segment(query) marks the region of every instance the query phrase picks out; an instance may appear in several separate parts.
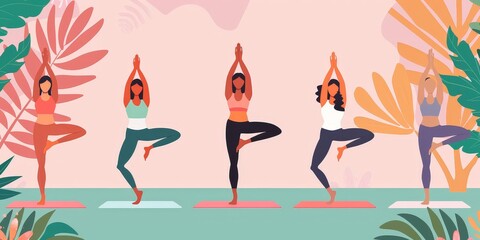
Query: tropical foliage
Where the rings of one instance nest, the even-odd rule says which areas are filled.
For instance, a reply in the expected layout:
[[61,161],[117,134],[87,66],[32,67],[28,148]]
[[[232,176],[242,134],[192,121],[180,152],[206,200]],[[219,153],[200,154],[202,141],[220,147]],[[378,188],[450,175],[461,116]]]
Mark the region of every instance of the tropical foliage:
[[390,230],[402,234],[402,236],[392,235],[384,235],[376,237],[375,239],[382,240],[406,240],[410,239],[415,240],[419,240],[454,239],[458,236],[460,240],[469,239],[469,232],[465,222],[459,214],[455,214],[455,221],[443,211],[439,210],[441,218],[431,209],[427,207],[429,218],[429,224],[416,215],[405,213],[398,214],[403,220],[392,220],[385,223],[380,226],[381,229]]
[[82,238],[78,237],[78,234],[72,227],[65,223],[61,222],[55,222],[49,223],[51,218],[55,211],[51,211],[41,216],[41,217],[35,220],[36,212],[34,211],[26,218],[21,229],[20,226],[25,216],[24,209],[22,209],[12,218],[13,210],[6,214],[0,223],[0,240],[15,240],[13,239],[23,240],[82,240]]
[[[95,79],[95,75],[78,75],[68,71],[83,69],[91,66],[101,60],[109,52],[105,50],[96,50],[81,54],[77,53],[95,37],[103,26],[104,20],[100,19],[87,28],[87,26],[92,16],[93,8],[86,9],[74,18],[75,2],[71,1],[66,8],[61,8],[62,12],[59,23],[56,18],[56,6],[54,5],[50,8],[46,22],[46,32],[38,18],[35,24],[35,32],[38,49],[48,48],[52,57],[51,68],[64,70],[65,75],[57,75],[59,89],[72,89]],[[13,84],[7,84],[4,89],[4,94],[0,96],[0,123],[6,130],[0,138],[0,148],[5,146],[17,155],[29,158],[35,158],[33,147],[33,128],[34,124],[32,120],[36,114],[31,105],[33,79],[41,63],[36,51],[32,47],[25,59],[25,65],[18,71],[10,75]],[[83,96],[82,94],[59,94],[58,104],[63,104],[77,99]],[[56,113],[54,117],[56,122],[66,122],[72,120],[68,116]],[[25,28],[25,37],[29,34],[28,24]],[[16,138],[17,142],[10,141],[10,137]],[[22,94],[26,96],[26,101],[21,98]],[[9,121],[7,114],[11,116],[13,120]],[[21,125],[20,129],[16,126]]]
[[[7,35],[7,31],[6,28],[21,28],[26,24],[24,18],[36,16],[41,12],[48,2],[48,0],[13,0],[9,1],[0,1],[0,15],[2,16],[0,19],[0,43],[3,42],[2,37]],[[30,49],[30,36],[26,36],[25,40],[24,40],[18,44],[18,48],[13,45],[6,47],[0,57],[0,77],[2,77],[8,73],[14,73],[18,71],[23,64],[20,60],[24,58],[28,53]],[[11,79],[2,79],[0,82],[0,92],[10,80]]]
[[[479,12],[480,8],[466,0],[449,1],[445,0],[432,0],[420,1],[396,0],[397,4],[391,8],[384,22],[383,33],[396,46],[400,56],[400,63],[396,68],[392,79],[393,92],[388,86],[381,76],[377,73],[373,73],[373,80],[378,98],[382,104],[384,109],[377,105],[369,93],[362,88],[356,88],[355,97],[360,106],[377,118],[365,117],[359,117],[354,120],[357,126],[366,128],[374,132],[387,134],[402,135],[417,133],[415,129],[414,103],[412,99],[412,87],[409,83],[416,85],[421,75],[419,69],[423,69],[427,63],[427,50],[431,48],[436,52],[435,64],[441,74],[448,75],[463,75],[462,70],[454,69],[451,62],[446,61],[448,56],[447,35],[448,25],[458,32],[461,37],[473,42],[472,49],[480,45],[480,40],[475,40],[476,33],[469,30],[470,23]],[[454,169],[450,170],[445,162],[451,162],[435,150],[433,154],[445,176],[451,191],[466,191],[467,184],[470,173],[479,158],[475,156],[468,160],[463,160],[458,145],[453,151]],[[472,110],[462,107],[455,97],[450,96],[447,101],[446,112],[446,124],[459,126],[469,130],[477,130],[477,116],[472,114]],[[463,151],[469,153],[473,151],[463,147]],[[469,140],[478,139],[478,135],[472,134],[473,138]],[[451,16],[456,16],[456,20]]]
[[[9,177],[4,177],[0,178],[0,200],[6,199],[10,198],[19,194],[20,193],[15,191],[3,189],[2,188],[20,178],[20,176],[11,176]],[[0,165],[0,176],[5,171],[11,162],[13,158],[14,157],[11,157]]]

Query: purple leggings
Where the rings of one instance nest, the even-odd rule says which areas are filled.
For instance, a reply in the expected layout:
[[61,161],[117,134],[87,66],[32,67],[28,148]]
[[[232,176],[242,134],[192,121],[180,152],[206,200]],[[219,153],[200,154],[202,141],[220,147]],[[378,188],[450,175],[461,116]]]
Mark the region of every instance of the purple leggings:
[[445,145],[460,141],[466,139],[470,137],[470,131],[467,130],[461,127],[456,126],[444,125],[445,126],[440,125],[433,127],[429,127],[421,125],[420,124],[418,138],[420,153],[423,165],[422,174],[422,182],[424,188],[430,188],[431,175],[430,170],[431,156],[429,153],[432,143],[434,137],[450,137],[442,142],[443,145]]

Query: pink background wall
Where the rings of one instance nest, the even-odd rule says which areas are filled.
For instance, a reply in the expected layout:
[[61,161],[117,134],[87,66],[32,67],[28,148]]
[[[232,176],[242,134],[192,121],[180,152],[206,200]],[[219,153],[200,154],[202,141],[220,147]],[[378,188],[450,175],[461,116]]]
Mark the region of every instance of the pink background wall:
[[[123,86],[132,68],[132,57],[138,52],[142,61],[141,67],[150,83],[152,99],[148,120],[149,127],[167,127],[179,130],[183,134],[179,142],[153,150],[147,163],[143,161],[143,148],[147,143],[140,144],[128,167],[133,173],[139,187],[228,187],[228,161],[224,134],[228,111],[223,94],[226,74],[233,60],[235,43],[241,42],[244,49],[244,59],[252,75],[254,93],[249,112],[249,119],[275,123],[284,131],[279,137],[247,146],[240,154],[240,187],[322,187],[309,168],[314,148],[317,142],[322,121],[314,93],[329,67],[329,55],[333,49],[338,55],[339,66],[347,83],[349,102],[343,123],[344,128],[354,127],[353,116],[370,116],[354,102],[353,91],[359,85],[374,93],[371,75],[373,71],[380,73],[389,83],[398,57],[396,49],[381,35],[382,20],[395,2],[391,0],[361,1],[293,1],[255,0],[249,2],[237,27],[232,30],[226,30],[215,23],[205,9],[194,5],[187,5],[176,9],[165,15],[146,1],[139,1],[149,7],[149,14],[141,11],[145,21],[132,29],[122,29],[119,24],[120,13],[126,12],[125,6],[139,7],[129,0],[107,1],[82,0],[77,3],[82,10],[94,5],[94,19],[105,18],[105,24],[97,37],[84,49],[108,49],[109,53],[102,61],[80,73],[98,75],[96,80],[66,92],[85,94],[83,98],[58,107],[59,111],[72,117],[72,123],[82,125],[88,132],[82,139],[53,148],[47,156],[47,187],[129,187],[116,168],[118,153],[124,137],[127,120],[122,102]],[[336,143],[322,166],[331,181],[346,187],[345,173],[349,168],[357,179],[369,172],[372,176],[369,187],[420,187],[421,162],[415,135],[401,136],[377,134],[372,143],[347,151],[339,164],[336,160]],[[37,187],[36,174],[37,164],[35,160],[17,157],[5,174],[23,176],[17,185],[25,187]],[[436,161],[432,160],[432,187],[446,187],[447,183]],[[479,186],[478,165],[472,173],[468,187]],[[0,159],[6,159],[13,154],[5,148],[1,148]]]

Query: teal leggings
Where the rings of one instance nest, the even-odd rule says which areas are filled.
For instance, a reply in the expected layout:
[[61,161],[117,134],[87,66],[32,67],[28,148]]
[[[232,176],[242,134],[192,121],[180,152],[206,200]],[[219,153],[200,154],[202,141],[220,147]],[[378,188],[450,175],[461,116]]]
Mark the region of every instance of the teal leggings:
[[135,189],[136,185],[133,176],[130,172],[124,165],[129,161],[135,150],[138,141],[148,141],[159,140],[152,145],[154,148],[169,144],[179,139],[181,134],[175,130],[166,128],[162,128],[135,130],[129,129],[127,128],[126,132],[126,136],[121,148],[118,160],[117,168],[122,174],[131,187]]

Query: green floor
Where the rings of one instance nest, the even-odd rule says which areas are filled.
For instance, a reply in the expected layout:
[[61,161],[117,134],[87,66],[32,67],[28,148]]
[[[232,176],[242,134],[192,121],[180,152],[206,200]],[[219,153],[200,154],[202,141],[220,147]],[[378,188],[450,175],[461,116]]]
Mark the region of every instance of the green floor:
[[[391,210],[387,207],[392,203],[399,200],[422,200],[422,189],[337,189],[337,200],[367,200],[376,205],[377,209],[293,209],[294,204],[302,200],[326,199],[327,195],[323,189],[239,189],[240,198],[244,200],[274,200],[283,207],[279,209],[193,209],[194,205],[202,200],[228,200],[230,193],[228,189],[145,189],[144,200],[172,200],[181,205],[183,209],[97,209],[106,200],[133,200],[133,195],[129,189],[48,189],[48,200],[78,200],[86,205],[88,209],[61,209],[56,211],[52,221],[63,221],[74,227],[84,239],[97,240],[126,239],[130,240],[143,239],[261,239],[329,239],[338,240],[349,239],[372,239],[376,236],[389,232],[377,228],[384,222],[398,218],[395,214],[403,212],[413,213],[423,218],[428,217],[425,209],[412,210],[408,209]],[[448,189],[432,189],[432,200],[462,200],[472,207],[471,209],[446,209],[449,214],[458,213],[465,218],[469,216],[475,216],[480,207],[480,189],[469,189],[467,193],[450,193]],[[16,197],[0,202],[2,207],[14,200],[36,200],[39,192],[35,189],[19,189],[22,193]],[[471,236],[475,232],[467,223]],[[49,210],[39,210],[43,214]],[[5,208],[3,214],[9,211]]]

